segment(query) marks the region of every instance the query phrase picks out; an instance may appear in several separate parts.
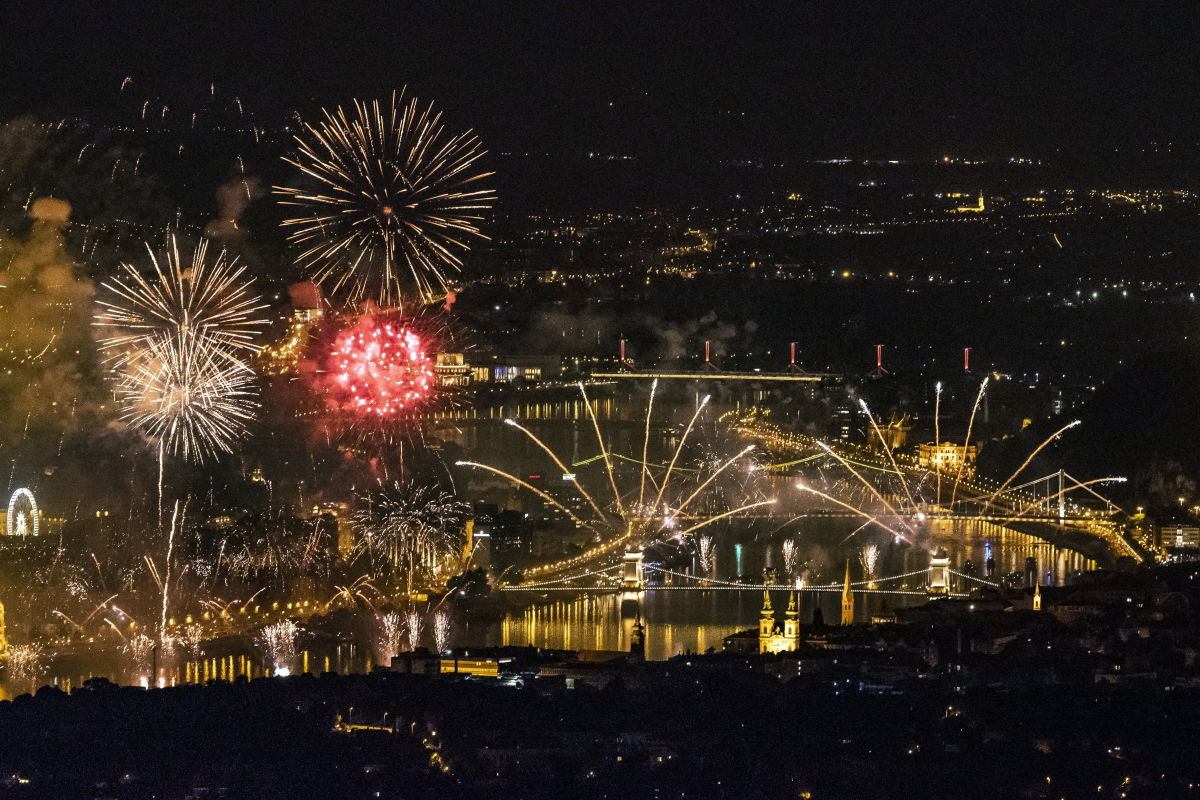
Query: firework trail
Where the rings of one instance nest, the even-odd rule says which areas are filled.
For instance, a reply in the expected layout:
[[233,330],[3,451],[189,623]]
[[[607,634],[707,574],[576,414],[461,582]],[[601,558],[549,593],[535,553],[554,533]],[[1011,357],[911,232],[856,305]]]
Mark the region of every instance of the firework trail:
[[[600,502],[576,476],[579,470],[567,468],[566,462],[530,430],[514,421],[506,421],[545,452],[585,499],[592,512],[590,518],[585,518],[542,489],[504,470],[475,461],[460,461],[456,464],[496,475],[533,494],[563,514],[580,528],[589,531],[599,543],[583,553],[554,563],[537,566],[525,571],[525,579],[537,578],[599,560],[612,558],[622,546],[641,548],[667,538],[683,540],[709,525],[759,507],[775,504],[774,499],[730,505],[729,509],[712,514],[706,501],[693,508],[694,502],[713,500],[718,493],[711,487],[719,476],[750,453],[755,447],[746,447],[714,468],[704,463],[684,469],[679,462],[689,445],[689,439],[708,402],[707,396],[700,402],[678,439],[666,466],[652,464],[644,458],[620,456],[612,452],[581,384],[580,391],[594,431],[600,455],[588,461],[603,460],[604,476],[611,490],[611,504]],[[637,467],[630,486],[623,489],[614,464],[616,460]],[[651,424],[647,421],[642,451],[647,452]],[[647,419],[653,408],[655,382],[647,408]]]
[[317,281],[332,281],[334,292],[345,291],[353,300],[372,299],[385,306],[395,305],[405,294],[413,293],[427,303],[448,289],[448,274],[461,270],[460,253],[468,249],[470,238],[483,238],[478,226],[494,200],[494,193],[478,183],[492,174],[479,171],[478,163],[486,153],[479,139],[470,131],[451,136],[445,132],[440,111],[400,92],[387,101],[357,101],[348,109],[324,110],[322,119],[296,136],[297,156],[285,160],[300,170],[314,188],[275,186],[283,205],[295,207],[297,215],[284,221],[292,242],[302,248],[297,260],[313,269]]
[[7,681],[14,690],[21,690],[31,692],[37,687],[45,668],[45,652],[39,644],[19,644],[9,646],[6,651],[7,669]]
[[405,626],[409,649],[411,651],[415,651],[420,645],[421,636],[423,624],[423,619],[419,613],[414,610],[407,613],[405,620]]
[[715,565],[714,552],[714,545],[713,538],[709,535],[703,535],[698,538],[698,553],[701,568],[705,576],[711,577]]
[[445,652],[449,646],[452,627],[452,622],[449,613],[444,609],[440,609],[434,613],[433,618],[432,633],[436,652],[440,654]]
[[288,675],[297,655],[296,645],[299,633],[299,626],[293,620],[285,620],[263,627],[254,639],[273,669],[273,675]]

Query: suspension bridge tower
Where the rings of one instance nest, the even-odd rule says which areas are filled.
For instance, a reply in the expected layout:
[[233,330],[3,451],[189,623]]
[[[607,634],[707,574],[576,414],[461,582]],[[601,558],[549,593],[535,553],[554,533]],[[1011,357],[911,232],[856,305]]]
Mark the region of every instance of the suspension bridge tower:
[[928,581],[928,594],[932,596],[947,596],[950,591],[949,581],[950,565],[950,558],[945,548],[938,548],[931,556]]
[[639,591],[645,588],[644,567],[644,553],[640,551],[625,552],[622,562],[622,589],[629,591]]

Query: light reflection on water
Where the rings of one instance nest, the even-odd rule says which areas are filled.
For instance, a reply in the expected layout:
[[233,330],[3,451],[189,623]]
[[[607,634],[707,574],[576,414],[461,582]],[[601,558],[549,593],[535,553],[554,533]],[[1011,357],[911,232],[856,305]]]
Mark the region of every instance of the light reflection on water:
[[[202,683],[212,680],[233,681],[240,677],[251,679],[269,676],[274,666],[254,653],[227,647],[216,653],[196,659],[173,660],[169,663],[159,665],[158,673],[161,684],[171,686],[187,683]],[[103,652],[52,660],[50,671],[38,684],[49,684],[68,691],[81,686],[90,678],[101,677],[126,685],[144,685],[150,682],[150,668],[134,668],[113,652]],[[370,649],[349,642],[318,650],[303,650],[298,652],[294,664],[287,665],[293,674],[308,672],[316,674],[329,671],[345,674],[370,672],[377,664]],[[29,690],[28,686],[10,686],[0,682],[0,699],[8,699]]]
[[[637,613],[646,625],[646,655],[656,661],[687,652],[720,650],[726,635],[756,627],[762,603],[761,590],[685,591],[652,589],[641,594],[636,605],[617,594],[563,594],[539,600],[497,623],[464,626],[462,644],[530,646],[572,650],[628,650]],[[851,560],[852,581],[863,577],[857,549],[868,542],[879,545],[878,578],[913,572],[920,573],[902,581],[885,582],[885,587],[923,591],[931,547],[946,547],[953,570],[961,571],[970,559],[981,577],[989,548],[996,562],[996,574],[1024,573],[1027,557],[1035,559],[1040,582],[1063,585],[1077,572],[1095,568],[1095,563],[1076,552],[985,523],[975,523],[951,537],[938,530],[926,546],[899,544],[878,537],[842,543],[845,533],[825,524],[822,529],[807,532],[796,539],[801,562],[808,562],[808,584],[842,583],[847,558]],[[764,566],[782,567],[781,536],[768,541],[718,543],[714,576],[727,577],[738,573],[759,576]],[[926,597],[856,593],[855,616],[860,623],[900,607],[924,604]],[[840,617],[840,593],[805,591],[800,596],[802,622],[811,623],[815,608],[820,607],[825,622],[836,623]],[[965,579],[955,578],[954,591],[966,590]],[[773,599],[778,611],[787,603],[781,593]]]

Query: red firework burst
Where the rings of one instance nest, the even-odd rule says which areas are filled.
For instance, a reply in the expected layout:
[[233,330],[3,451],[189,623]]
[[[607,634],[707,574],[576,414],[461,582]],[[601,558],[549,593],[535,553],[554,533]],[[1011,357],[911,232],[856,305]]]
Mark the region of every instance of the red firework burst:
[[380,419],[396,417],[426,403],[435,389],[435,360],[427,353],[427,344],[418,331],[400,321],[368,315],[363,317],[353,326],[338,333],[328,357],[323,382],[327,390],[327,399],[332,410]]

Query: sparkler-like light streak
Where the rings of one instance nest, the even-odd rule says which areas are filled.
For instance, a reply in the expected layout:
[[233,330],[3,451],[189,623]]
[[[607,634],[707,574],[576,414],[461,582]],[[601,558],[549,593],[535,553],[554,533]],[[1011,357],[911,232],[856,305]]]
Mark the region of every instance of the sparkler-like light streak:
[[432,634],[434,639],[435,652],[439,653],[443,653],[448,649],[452,625],[452,621],[448,612],[444,609],[438,609],[433,616]]
[[703,535],[698,538],[698,554],[701,568],[705,576],[711,576],[715,564],[714,559],[714,543],[711,535]]
[[300,627],[292,620],[286,619],[264,627],[254,639],[272,665],[274,673],[280,675],[287,675],[296,657],[296,645]]
[[[609,450],[600,431],[598,419],[587,395],[584,384],[581,380],[578,385],[585,407],[592,422],[597,441],[600,447],[611,487],[618,511],[622,516],[626,513],[621,495],[617,488]],[[684,434],[684,441],[692,426],[689,425],[688,432]],[[659,505],[656,500],[655,506]]]
[[433,103],[422,106],[415,97],[405,98],[403,89],[388,101],[355,101],[349,109],[323,110],[323,118],[296,137],[297,155],[286,160],[317,184],[314,189],[274,186],[284,205],[296,207],[298,215],[283,222],[293,242],[304,248],[297,260],[313,268],[317,281],[332,280],[334,293],[345,289],[352,299],[372,299],[387,307],[395,304],[410,290],[427,303],[448,289],[449,273],[461,270],[460,253],[469,249],[470,238],[485,238],[478,227],[496,197],[479,183],[493,173],[479,171],[479,162],[487,152],[472,131],[449,136]]
[[[858,471],[844,458],[823,441],[816,442],[824,452],[831,456],[860,481],[889,512],[895,518],[905,527],[909,528],[908,524],[891,503],[881,494],[877,488]],[[816,491],[807,486],[801,487],[811,492]],[[901,538],[908,539],[907,535]]]
[[987,499],[984,504],[985,509],[990,508],[995,500],[1029,465],[1042,450],[1060,437],[1065,432],[1081,424],[1081,420],[1075,420],[1058,429],[1039,444],[1027,457],[1022,463]]
[[[861,408],[867,416],[870,423],[877,436],[892,467],[898,473],[900,473],[900,469],[895,459],[891,448],[878,425],[866,402],[860,398],[859,403]],[[901,483],[909,503],[910,507],[916,507],[916,502],[913,497],[907,481],[902,480]]]
[[423,623],[423,618],[416,610],[410,610],[405,617],[405,627],[409,649],[411,651],[415,651],[420,645]]
[[[940,407],[942,392],[942,382],[938,381],[935,387],[935,404],[934,425],[935,431],[934,442],[935,448],[940,448],[941,444],[940,431]],[[936,477],[936,499],[935,503],[940,509],[941,501],[941,469],[935,469]]]
[[379,616],[379,649],[384,663],[390,664],[392,658],[400,653],[404,636],[404,619],[398,612],[390,611]]
[[900,539],[908,541],[908,536],[880,521],[878,517],[828,494],[814,488],[802,482],[797,482],[796,488],[818,496],[864,518],[869,522],[877,525]]
[[793,538],[788,538],[782,544],[782,553],[785,573],[790,577],[795,575],[797,564],[797,554],[796,543]]

